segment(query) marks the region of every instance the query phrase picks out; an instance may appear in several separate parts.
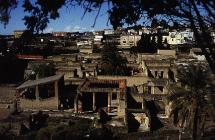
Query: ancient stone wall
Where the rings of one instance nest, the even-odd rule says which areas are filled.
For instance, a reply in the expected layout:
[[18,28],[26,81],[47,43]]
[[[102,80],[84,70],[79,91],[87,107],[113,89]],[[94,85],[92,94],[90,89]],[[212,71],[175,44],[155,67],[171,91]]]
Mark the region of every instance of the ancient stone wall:
[[20,99],[20,104],[19,104],[21,109],[28,110],[28,109],[37,110],[58,110],[58,98],[56,97],[51,97],[53,98],[44,99],[34,100],[24,99],[20,98],[19,101]]
[[141,76],[97,76],[98,79],[102,79],[113,80],[126,79],[127,85],[129,87],[133,87],[133,85],[141,85],[145,83],[147,83],[148,79],[149,80],[147,77]]

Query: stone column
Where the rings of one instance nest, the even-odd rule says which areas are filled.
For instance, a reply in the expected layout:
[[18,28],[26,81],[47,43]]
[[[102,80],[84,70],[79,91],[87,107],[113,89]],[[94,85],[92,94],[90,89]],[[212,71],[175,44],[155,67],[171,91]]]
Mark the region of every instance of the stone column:
[[96,93],[95,92],[91,93],[93,94],[93,111],[97,110],[96,109],[96,98],[95,100],[96,96],[95,98],[96,94],[95,96]]
[[78,107],[78,111],[83,112],[83,103],[81,97],[82,99],[82,92],[80,92],[80,94],[78,96],[78,101],[77,99]]
[[117,96],[118,106],[120,109],[120,96],[121,92],[117,92]]
[[[165,78],[169,79],[168,71],[164,71],[163,76]],[[165,76],[166,74],[166,78]]]
[[152,94],[155,94],[155,86],[152,86]]
[[83,107],[81,101],[79,99],[78,104],[78,110],[79,112],[83,112]]
[[163,90],[163,94],[166,94],[166,87],[164,85]]
[[145,110],[145,104],[143,99],[142,104],[142,110]]
[[55,97],[59,98],[58,97],[59,92],[58,87],[58,81],[55,81],[54,85],[55,93]]
[[35,90],[36,101],[37,100],[39,100],[39,85],[36,85]]
[[74,105],[75,113],[78,113],[78,106],[77,97],[74,101]]
[[[58,98],[59,94],[58,83],[58,81],[55,81],[54,83],[55,97],[56,101],[57,109],[59,108],[59,96]],[[61,109],[61,108],[60,107],[60,109]]]
[[83,111],[82,108],[82,102],[80,101],[81,99],[80,100],[81,96],[80,98],[81,94],[82,93],[77,93],[77,95],[74,100],[74,105],[75,113],[82,112]]
[[111,99],[112,101],[111,96],[112,93],[110,93],[112,92],[108,93],[108,113],[112,112],[111,111]]
[[97,76],[97,70],[94,70],[94,76]]
[[121,92],[117,92],[117,103],[118,101],[117,113],[119,114],[121,110],[120,111],[121,107],[120,96]]

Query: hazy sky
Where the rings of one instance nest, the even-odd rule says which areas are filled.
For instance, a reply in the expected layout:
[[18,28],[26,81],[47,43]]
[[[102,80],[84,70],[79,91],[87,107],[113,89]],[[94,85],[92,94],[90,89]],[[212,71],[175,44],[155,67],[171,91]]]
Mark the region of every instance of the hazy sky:
[[[61,31],[87,31],[98,30],[108,28],[112,28],[112,27],[109,22],[109,26],[107,26],[108,16],[106,12],[108,8],[108,6],[103,6],[103,7],[97,20],[96,24],[94,28],[92,28],[96,14],[96,12],[92,13],[88,13],[84,16],[83,20],[82,18],[84,11],[84,10],[79,7],[74,8],[70,8],[62,7],[60,10],[60,16],[61,17],[56,20],[51,20],[44,32]],[[21,19],[23,18],[25,14],[23,9],[21,6],[22,2],[21,4],[20,2],[16,9],[14,9],[11,13],[11,19],[5,29],[3,25],[4,24],[0,24],[0,34],[12,34],[14,30],[21,30],[25,29],[24,21]]]

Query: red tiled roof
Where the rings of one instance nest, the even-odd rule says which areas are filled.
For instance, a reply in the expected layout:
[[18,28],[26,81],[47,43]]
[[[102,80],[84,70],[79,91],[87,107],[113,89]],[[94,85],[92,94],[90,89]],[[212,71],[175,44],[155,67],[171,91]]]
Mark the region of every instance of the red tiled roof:
[[17,58],[22,59],[35,60],[43,60],[44,59],[43,56],[39,55],[16,55]]

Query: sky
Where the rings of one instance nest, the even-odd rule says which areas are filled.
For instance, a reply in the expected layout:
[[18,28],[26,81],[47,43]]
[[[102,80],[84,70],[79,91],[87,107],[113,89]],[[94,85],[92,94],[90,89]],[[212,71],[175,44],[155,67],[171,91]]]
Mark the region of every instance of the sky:
[[[86,31],[90,31],[106,29],[111,29],[112,27],[109,22],[107,26],[108,16],[107,12],[108,6],[106,5],[105,4],[101,10],[100,14],[97,19],[96,26],[95,24],[94,29],[92,26],[94,22],[97,13],[96,12],[90,13],[88,13],[82,18],[84,11],[82,8],[78,7],[71,8],[63,7],[59,10],[60,14],[59,18],[55,20],[51,20],[44,32],[62,31],[69,32],[73,32],[77,31],[81,32]],[[17,7],[17,8],[12,11],[11,12],[11,17],[9,22],[6,26],[6,28],[5,29],[3,24],[0,24],[0,34],[5,34],[3,35],[9,34],[13,34],[14,29],[15,30],[22,30],[26,29],[25,25],[24,24],[23,18],[26,13],[24,13],[24,9],[21,7],[22,3],[23,2],[20,2]]]

